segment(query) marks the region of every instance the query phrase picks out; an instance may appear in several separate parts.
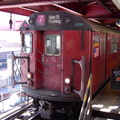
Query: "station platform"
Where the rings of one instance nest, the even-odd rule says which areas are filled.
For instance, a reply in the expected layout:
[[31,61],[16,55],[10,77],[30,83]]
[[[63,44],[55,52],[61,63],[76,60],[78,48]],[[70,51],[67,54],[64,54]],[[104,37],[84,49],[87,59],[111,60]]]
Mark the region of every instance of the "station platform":
[[[110,80],[107,84],[97,96],[93,99],[92,104],[93,113],[94,115],[92,116],[98,116],[96,117],[92,117],[91,120],[109,120],[104,118],[110,118],[110,120],[117,120],[120,115],[120,90],[117,90],[111,89],[111,82]],[[102,118],[97,118],[100,117]]]
[[[9,97],[11,94],[16,92],[20,90],[20,85],[16,85],[15,88],[11,88],[10,86],[0,87],[0,102],[2,99],[6,99],[9,98]],[[2,97],[3,95],[3,98]]]
[[17,96],[14,94],[18,94],[18,93],[20,90],[20,85],[16,85],[14,89],[9,86],[0,87],[0,115],[4,112],[9,110],[14,107],[14,106],[16,103],[17,100],[18,102],[18,98],[14,98]]
[[20,90],[20,85],[16,85],[14,89],[8,86],[2,87],[0,89],[0,93],[5,93],[14,92]]

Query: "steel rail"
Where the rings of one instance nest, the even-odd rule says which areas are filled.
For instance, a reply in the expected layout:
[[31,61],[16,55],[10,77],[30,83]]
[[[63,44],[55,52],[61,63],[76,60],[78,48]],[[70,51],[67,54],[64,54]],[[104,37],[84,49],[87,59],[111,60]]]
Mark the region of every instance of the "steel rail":
[[15,118],[24,112],[30,107],[31,107],[32,103],[31,103],[27,105],[25,105],[25,106],[21,108],[22,107],[18,107],[17,111],[16,109],[12,110],[11,109],[11,113],[10,111],[8,115],[7,113],[4,117],[4,115],[1,117],[0,118],[2,120],[10,120]]
[[35,120],[39,117],[37,116],[40,116],[40,113],[39,112],[37,113],[27,120]]

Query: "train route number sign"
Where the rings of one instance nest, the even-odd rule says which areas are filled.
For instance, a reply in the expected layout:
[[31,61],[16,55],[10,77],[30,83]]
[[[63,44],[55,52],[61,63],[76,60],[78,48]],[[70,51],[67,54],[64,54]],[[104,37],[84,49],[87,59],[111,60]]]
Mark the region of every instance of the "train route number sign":
[[37,18],[37,24],[40,26],[44,26],[45,24],[45,15],[38,15]]

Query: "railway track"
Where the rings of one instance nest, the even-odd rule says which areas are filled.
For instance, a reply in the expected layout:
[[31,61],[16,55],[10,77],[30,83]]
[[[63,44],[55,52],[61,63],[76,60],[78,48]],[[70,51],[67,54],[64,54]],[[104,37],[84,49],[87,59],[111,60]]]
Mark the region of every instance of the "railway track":
[[38,119],[37,119],[39,115],[38,111],[34,110],[36,109],[32,107],[32,103],[28,103],[30,104],[26,104],[18,106],[9,111],[5,113],[0,116],[0,120],[40,120]]
[[[29,104],[21,106],[18,106],[8,112],[3,114],[3,115],[0,116],[0,120],[45,120],[47,119],[40,118],[40,114],[39,111],[38,111],[34,108],[32,107],[32,103]],[[52,117],[52,120],[67,120],[67,118],[63,115],[57,115],[59,114],[55,115],[56,116]]]

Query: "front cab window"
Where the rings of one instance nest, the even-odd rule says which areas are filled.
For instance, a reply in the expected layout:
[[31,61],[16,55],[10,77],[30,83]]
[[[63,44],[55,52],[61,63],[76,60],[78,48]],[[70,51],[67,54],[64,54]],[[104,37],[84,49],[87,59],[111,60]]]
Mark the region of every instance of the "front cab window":
[[26,33],[22,34],[22,52],[27,53],[31,53],[32,51],[32,34],[30,33]]
[[45,45],[45,51],[47,55],[53,55],[57,56],[60,55],[61,44],[60,43],[61,39],[60,41],[60,35],[58,34],[47,34],[45,37],[46,44]]

